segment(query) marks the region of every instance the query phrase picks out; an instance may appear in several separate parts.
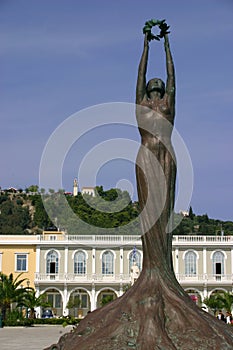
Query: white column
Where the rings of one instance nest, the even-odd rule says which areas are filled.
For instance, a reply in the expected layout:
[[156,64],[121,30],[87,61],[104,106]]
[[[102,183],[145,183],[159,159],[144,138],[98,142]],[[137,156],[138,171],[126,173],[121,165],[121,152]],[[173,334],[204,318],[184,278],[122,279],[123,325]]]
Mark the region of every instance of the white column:
[[68,248],[69,247],[65,246],[65,250],[64,263],[64,273],[67,274],[68,272]]
[[123,294],[123,289],[122,282],[120,285],[119,296],[122,296]]
[[[41,317],[41,307],[36,307],[35,309],[36,317],[39,318]],[[36,293],[35,294],[36,297],[39,297],[40,293],[39,287],[37,285],[35,288]]]
[[36,271],[34,272],[38,273],[41,272],[40,269],[40,247],[37,247],[36,250]]
[[179,250],[177,247],[175,250],[175,273],[178,274],[179,272]]
[[35,289],[36,292],[35,295],[37,298],[40,294],[40,291],[38,286],[36,286]]
[[205,285],[204,284],[203,293],[203,299],[207,298],[208,296],[207,290],[207,286]]
[[121,249],[120,247],[120,274],[123,274],[123,259],[124,261],[123,256],[124,258],[123,252],[124,252],[122,247]]
[[203,293],[201,293],[202,295],[201,294],[202,300],[202,306],[204,306],[207,308],[205,309],[208,313],[208,308],[204,302],[204,299],[207,298],[208,298],[207,284],[205,282],[203,288]]
[[69,312],[67,308],[66,307],[68,302],[68,298],[67,287],[68,286],[64,285],[63,298],[63,316],[68,316],[68,312]]
[[92,274],[95,274],[96,272],[96,270],[95,257],[96,251],[94,247],[92,250]]
[[95,285],[93,282],[92,285],[91,298],[90,302],[91,302],[90,308],[91,306],[91,311],[94,311],[96,308],[96,304],[95,297],[96,299],[95,290]]
[[206,248],[203,248],[203,274],[207,274],[207,259]]

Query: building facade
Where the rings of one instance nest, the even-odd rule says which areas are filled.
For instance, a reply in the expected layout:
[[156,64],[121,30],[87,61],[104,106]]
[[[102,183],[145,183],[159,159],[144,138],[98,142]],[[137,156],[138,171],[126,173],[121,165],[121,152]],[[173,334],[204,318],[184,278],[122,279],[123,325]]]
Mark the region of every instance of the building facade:
[[[46,291],[54,313],[58,316],[63,315],[85,316],[87,312],[96,309],[108,301],[120,297],[132,283],[131,268],[136,264],[141,271],[143,260],[143,254],[140,236],[92,235],[67,235],[62,232],[47,232],[42,235],[32,236],[0,236],[0,270],[8,275],[11,271],[16,275],[24,271],[23,277],[30,279],[30,286],[34,286],[38,295]],[[173,251],[172,249],[174,271],[179,282],[197,304],[202,306],[204,298],[218,291],[233,292],[233,236],[173,236]]]
[[[30,282],[29,285],[34,288],[34,276],[36,265],[36,237],[27,235],[23,236],[17,235],[0,235],[0,272],[8,275],[13,272],[14,279],[22,273],[21,279],[26,278]],[[27,285],[26,281],[23,284],[25,288]]]

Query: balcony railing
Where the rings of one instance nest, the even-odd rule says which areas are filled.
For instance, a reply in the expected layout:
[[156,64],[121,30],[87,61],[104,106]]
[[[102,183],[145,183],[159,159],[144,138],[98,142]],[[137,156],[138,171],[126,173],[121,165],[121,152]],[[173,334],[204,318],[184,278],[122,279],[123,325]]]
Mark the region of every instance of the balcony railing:
[[[105,282],[108,283],[116,283],[116,284],[121,282],[126,283],[130,283],[130,274],[115,274],[111,275],[95,274],[84,274],[82,275],[70,273],[62,274],[53,274],[39,273],[35,273],[35,282],[38,283],[90,283],[94,282],[96,284]],[[224,283],[233,283],[233,274],[200,274],[194,275],[176,274],[176,278],[180,284],[202,284],[204,283],[209,284],[213,283],[216,284],[219,282]]]
[[233,244],[233,236],[192,236],[187,235],[183,236],[173,236],[173,244],[183,244],[181,243],[187,244],[200,243],[200,245],[206,244],[215,245],[230,243]]
[[178,281],[181,285],[186,282],[189,283],[213,283],[224,282],[229,283],[233,282],[233,274],[204,274],[190,275],[180,274],[176,274],[176,277]]
[[[40,241],[67,241],[68,243],[75,242],[73,243],[92,244],[118,244],[116,245],[125,244],[141,244],[141,237],[138,235],[77,235],[57,234],[59,235],[54,234],[38,235],[37,238]],[[184,236],[174,235],[173,238],[173,244],[178,244],[180,245],[185,244],[189,245],[194,243],[202,245],[203,244],[217,245],[233,243],[233,236],[216,236],[182,235]]]
[[98,245],[106,244],[111,245],[115,244],[118,245],[125,244],[123,245],[130,244],[140,244],[141,246],[141,237],[137,235],[73,235],[59,234],[57,235],[53,233],[54,234],[39,235],[37,236],[39,241],[64,241],[62,242],[67,241],[67,243],[71,243],[73,242],[77,244],[77,243],[93,245]]
[[[118,246],[123,245],[134,245],[141,246],[141,236],[137,235],[68,235],[64,233],[57,234],[55,232],[48,233],[41,235],[1,235],[0,240],[2,245],[16,243],[21,245],[26,244],[35,244],[35,245],[39,242],[47,242],[51,241],[59,245],[60,244],[85,244],[90,246],[95,245],[95,246],[102,245],[114,245]],[[226,246],[233,245],[233,236],[213,236],[191,235],[184,235],[182,236],[178,235],[173,236],[173,245],[180,246],[189,246],[194,244],[198,245],[221,246],[228,245]]]
[[118,282],[130,283],[130,275],[128,274],[115,274],[111,275],[95,274],[84,274],[82,275],[70,273],[62,274],[53,274],[39,273],[35,273],[35,282],[38,283],[49,283],[53,282],[66,283],[70,282],[71,283],[85,283],[90,282],[100,283],[104,282],[111,283],[120,283]]

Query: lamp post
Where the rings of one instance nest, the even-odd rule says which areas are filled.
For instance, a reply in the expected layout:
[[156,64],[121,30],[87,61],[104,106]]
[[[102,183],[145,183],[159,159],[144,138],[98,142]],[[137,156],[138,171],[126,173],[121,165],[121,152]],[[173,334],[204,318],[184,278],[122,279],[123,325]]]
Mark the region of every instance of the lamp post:
[[[22,314],[23,309],[22,311],[23,308],[21,304],[20,309],[20,319],[24,318],[23,317],[23,312]],[[22,285],[21,283],[20,288],[23,289],[23,284]]]
[[[30,282],[28,279],[26,283],[27,283],[27,287],[29,290]],[[28,318],[28,306],[26,309],[26,318]]]

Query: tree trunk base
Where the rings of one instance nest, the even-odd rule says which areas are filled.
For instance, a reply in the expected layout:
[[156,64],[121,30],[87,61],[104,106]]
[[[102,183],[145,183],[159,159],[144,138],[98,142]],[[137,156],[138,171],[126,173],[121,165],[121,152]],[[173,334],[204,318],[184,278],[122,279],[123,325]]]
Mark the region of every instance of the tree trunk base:
[[131,349],[144,350],[188,350],[192,349],[207,350],[233,349],[233,332],[232,327],[210,315],[195,305],[195,304],[179,285],[172,273],[162,277],[158,271],[144,269],[135,284],[121,297],[101,308],[87,315],[80,323],[74,331],[61,337],[58,343],[51,346],[44,350],[127,350]]

